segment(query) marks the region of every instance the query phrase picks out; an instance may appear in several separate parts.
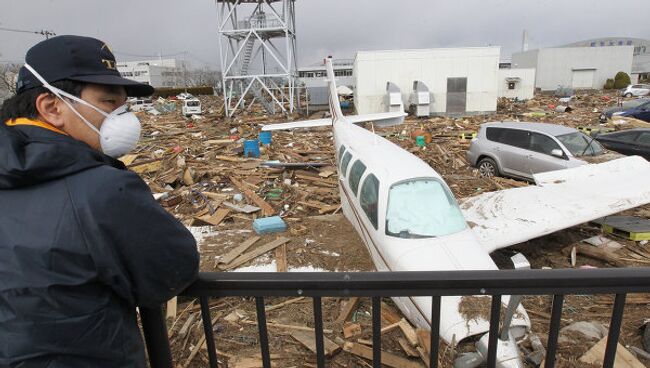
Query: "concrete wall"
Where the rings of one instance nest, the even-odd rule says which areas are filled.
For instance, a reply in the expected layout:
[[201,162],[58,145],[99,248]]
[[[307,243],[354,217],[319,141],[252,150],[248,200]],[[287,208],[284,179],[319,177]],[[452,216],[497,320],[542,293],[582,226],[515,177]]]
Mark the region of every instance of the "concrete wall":
[[548,48],[513,54],[512,65],[517,68],[527,68],[534,67],[536,71],[535,87],[544,90],[554,90],[561,86],[571,87],[578,81],[584,81],[584,73],[594,74],[590,88],[598,89],[602,88],[608,78],[613,78],[617,72],[622,71],[630,74],[632,65],[633,53],[633,46],[613,46],[611,47],[574,47]]
[[431,92],[431,100],[430,109],[433,114],[443,114],[447,111],[446,106],[447,78],[460,77],[467,77],[466,111],[470,113],[475,112],[492,112],[496,110],[498,67],[500,47],[478,47],[476,48],[450,48],[411,50],[365,51],[357,53],[354,64],[355,93],[354,100],[357,113],[362,114],[388,111],[385,101],[386,91],[386,83],[390,81],[398,85],[401,91],[404,106],[408,106],[408,101],[415,79],[425,83]]
[[[527,68],[525,69],[499,69],[498,86],[498,97],[525,99],[531,99],[534,97],[535,69],[531,68]],[[519,78],[515,82],[515,89],[508,89],[509,81],[510,78]]]

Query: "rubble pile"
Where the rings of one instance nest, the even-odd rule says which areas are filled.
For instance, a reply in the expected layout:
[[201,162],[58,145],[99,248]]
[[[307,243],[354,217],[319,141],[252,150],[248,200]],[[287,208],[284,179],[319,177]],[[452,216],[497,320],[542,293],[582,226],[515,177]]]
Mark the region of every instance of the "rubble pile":
[[[374,269],[364,246],[353,228],[341,214],[331,129],[326,127],[273,133],[271,143],[259,146],[259,154],[245,155],[245,141],[259,139],[260,125],[287,121],[285,116],[267,116],[256,106],[233,119],[223,118],[223,100],[213,96],[201,98],[204,115],[184,118],[176,108],[156,114],[139,113],[143,124],[143,139],[135,152],[122,158],[123,162],[147,182],[158,201],[194,232],[199,244],[202,271],[369,271]],[[504,120],[548,122],[575,127],[598,127],[598,115],[603,109],[616,104],[615,95],[601,92],[576,96],[566,103],[553,96],[538,96],[528,101],[499,100],[497,114],[454,118],[448,117],[408,118],[403,125],[376,129],[376,133],[418,156],[439,172],[459,199],[474,196],[483,192],[529,185],[525,182],[503,178],[482,178],[466,161],[465,154],[472,136],[482,122]],[[650,248],[647,243],[616,238],[621,247],[595,254],[583,240],[603,235],[599,226],[585,224],[494,253],[493,258],[500,267],[508,268],[507,258],[516,251],[524,253],[535,268],[646,266],[650,263]],[[371,300],[364,298],[323,298],[325,347],[330,366],[367,367],[372,357]],[[312,300],[301,298],[269,298],[265,300],[273,366],[315,367]],[[261,366],[254,301],[235,298],[212,300],[211,308],[219,358],[231,368]],[[167,307],[169,334],[175,361],[178,367],[206,367],[207,354],[198,301],[181,298],[171,300]],[[423,367],[427,365],[428,337],[405,321],[390,299],[385,299],[382,309],[382,349],[385,353],[384,364],[393,367]],[[568,296],[565,302],[562,328],[578,322],[589,322],[606,329],[609,323],[613,296]],[[641,328],[647,318],[648,295],[629,295],[620,342],[646,364],[650,362],[633,349],[643,350]],[[600,336],[584,336],[568,328],[564,335],[571,337],[559,346],[558,367],[589,367],[581,357],[599,342]],[[532,320],[532,330],[539,338],[528,338],[521,345],[531,352],[540,338],[544,345],[550,319],[551,299],[544,296],[527,296],[522,301]],[[253,220],[278,215],[287,225],[287,231],[271,234],[253,231]],[[440,366],[449,367],[462,350],[440,343]],[[649,218],[650,207],[646,206],[624,213]],[[425,136],[424,145],[418,144],[416,136]],[[612,129],[623,129],[632,124],[618,124]],[[557,105],[570,106],[558,112]]]

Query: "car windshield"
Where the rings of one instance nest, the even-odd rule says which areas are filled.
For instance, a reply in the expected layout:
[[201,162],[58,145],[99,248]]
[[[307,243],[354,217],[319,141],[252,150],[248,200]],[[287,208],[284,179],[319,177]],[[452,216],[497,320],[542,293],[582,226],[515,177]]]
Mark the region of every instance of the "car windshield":
[[200,106],[200,102],[198,101],[188,101],[186,104],[187,106],[192,107]]
[[403,238],[428,238],[447,235],[459,232],[467,228],[466,222],[453,196],[443,183],[433,178],[411,180],[392,186],[389,193],[386,217],[386,235]]
[[573,156],[577,157],[586,155],[589,156],[595,156],[603,153],[604,149],[595,139],[591,138],[580,132],[566,134],[557,136],[555,137],[570,151]]

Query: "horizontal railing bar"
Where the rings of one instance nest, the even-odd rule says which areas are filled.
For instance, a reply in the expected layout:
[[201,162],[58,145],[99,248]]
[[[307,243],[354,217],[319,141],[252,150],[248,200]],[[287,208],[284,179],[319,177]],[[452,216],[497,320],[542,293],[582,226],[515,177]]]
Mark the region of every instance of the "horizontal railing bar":
[[201,273],[198,280],[181,294],[187,296],[213,296],[217,297],[234,296],[414,296],[477,295],[481,294],[494,295],[592,294],[650,292],[650,268],[620,268],[618,269],[593,269],[523,270],[394,272],[295,272],[287,273],[265,272],[243,273],[227,272]]

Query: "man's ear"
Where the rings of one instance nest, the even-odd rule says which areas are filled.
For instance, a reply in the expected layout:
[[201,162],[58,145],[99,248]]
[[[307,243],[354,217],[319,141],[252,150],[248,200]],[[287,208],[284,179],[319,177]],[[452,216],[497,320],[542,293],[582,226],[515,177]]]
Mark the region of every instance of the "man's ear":
[[62,128],[64,124],[63,111],[65,108],[63,101],[51,93],[41,93],[36,99],[35,106],[40,119],[58,128]]

